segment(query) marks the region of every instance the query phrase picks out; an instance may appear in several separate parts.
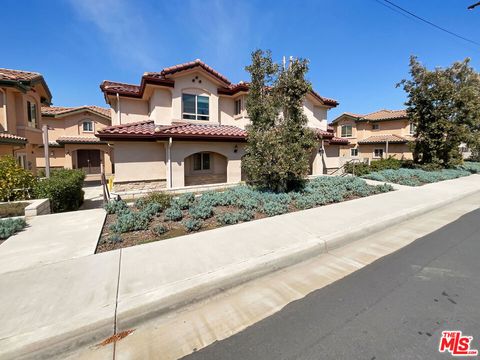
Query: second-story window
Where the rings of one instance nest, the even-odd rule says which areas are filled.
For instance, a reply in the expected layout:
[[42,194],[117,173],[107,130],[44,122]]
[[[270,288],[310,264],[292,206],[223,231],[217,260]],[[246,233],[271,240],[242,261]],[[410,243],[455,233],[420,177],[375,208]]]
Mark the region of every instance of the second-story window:
[[90,120],[84,120],[82,124],[82,128],[83,132],[93,132],[93,122]]
[[342,125],[341,130],[341,137],[352,137],[352,125]]
[[234,115],[240,115],[242,110],[242,101],[241,99],[237,99],[236,101],[235,99],[235,104]]
[[410,135],[414,135],[416,130],[416,125],[414,123],[410,123],[409,128],[409,133]]
[[372,130],[379,130],[380,127],[379,124],[372,124]]
[[209,97],[205,96],[189,94],[183,94],[182,97],[183,109],[183,113],[182,115],[183,119],[192,120],[209,120]]
[[35,103],[30,101],[27,101],[27,124],[29,127],[36,128],[38,123],[37,122],[37,107]]

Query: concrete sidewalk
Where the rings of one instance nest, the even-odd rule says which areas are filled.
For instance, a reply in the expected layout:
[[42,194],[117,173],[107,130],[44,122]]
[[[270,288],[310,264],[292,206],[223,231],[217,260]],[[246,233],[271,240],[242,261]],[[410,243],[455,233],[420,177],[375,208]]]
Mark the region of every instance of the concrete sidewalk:
[[0,357],[6,359],[23,357],[50,358],[55,354],[87,344],[96,343],[113,334],[134,327],[140,322],[254,278],[332,250],[377,231],[440,207],[480,191],[480,175],[473,176],[393,192],[274,217],[96,255],[90,255],[42,266],[41,271],[32,268],[0,274],[0,288],[10,290],[0,294],[1,313],[0,320],[3,326],[0,330]]
[[38,266],[94,254],[107,212],[102,209],[93,210],[81,211],[38,216],[27,221],[28,225],[24,230],[8,239],[0,245],[0,274]]

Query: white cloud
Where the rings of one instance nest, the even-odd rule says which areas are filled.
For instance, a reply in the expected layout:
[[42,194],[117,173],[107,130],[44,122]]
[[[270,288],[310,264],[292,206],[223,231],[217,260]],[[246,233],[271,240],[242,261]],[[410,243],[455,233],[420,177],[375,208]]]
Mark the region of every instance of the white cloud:
[[[82,18],[93,23],[101,33],[106,45],[114,56],[121,62],[129,62],[136,66],[140,66],[146,71],[158,67],[158,60],[152,56],[152,35],[149,31],[145,18],[142,16],[139,4],[125,0],[71,0],[70,3],[78,15]],[[161,42],[155,33],[155,44],[156,50]]]

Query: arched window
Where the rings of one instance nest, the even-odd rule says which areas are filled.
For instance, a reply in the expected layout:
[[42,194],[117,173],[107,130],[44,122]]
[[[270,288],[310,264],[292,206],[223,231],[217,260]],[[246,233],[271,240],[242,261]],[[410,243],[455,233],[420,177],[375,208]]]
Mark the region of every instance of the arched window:
[[93,122],[90,120],[84,120],[82,124],[82,125],[83,132],[92,132],[94,131],[93,126]]

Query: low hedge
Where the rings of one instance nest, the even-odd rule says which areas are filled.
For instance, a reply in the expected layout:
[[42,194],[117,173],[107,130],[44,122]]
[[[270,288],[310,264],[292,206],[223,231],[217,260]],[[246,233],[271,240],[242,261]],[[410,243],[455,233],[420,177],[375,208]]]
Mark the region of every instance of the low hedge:
[[453,179],[465,176],[471,175],[471,172],[463,169],[445,169],[438,171],[427,171],[419,169],[407,169],[404,168],[395,170],[392,169],[375,172],[362,176],[368,179],[399,184],[409,186],[419,186],[430,183]]
[[52,170],[50,178],[40,180],[34,188],[34,194],[36,198],[49,198],[52,212],[61,212],[78,210],[78,208],[82,205],[84,198],[84,191],[82,190],[85,174],[82,170],[61,169],[57,169],[53,171]]

